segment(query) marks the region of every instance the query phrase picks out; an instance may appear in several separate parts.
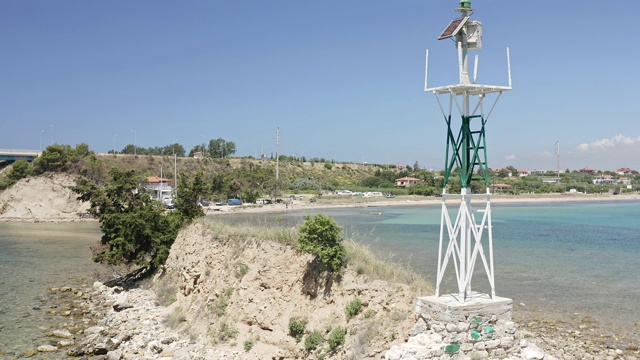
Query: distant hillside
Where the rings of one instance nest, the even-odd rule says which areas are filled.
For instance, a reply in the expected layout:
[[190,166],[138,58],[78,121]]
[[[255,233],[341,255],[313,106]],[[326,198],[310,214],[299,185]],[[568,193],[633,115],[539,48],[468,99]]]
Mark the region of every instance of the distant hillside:
[[[380,166],[372,165],[365,166],[361,164],[347,163],[340,163],[332,164],[331,170],[327,168],[323,162],[279,162],[279,176],[282,181],[293,180],[301,177],[336,182],[343,185],[356,185],[363,179],[370,176],[374,176],[376,170],[381,170]],[[268,169],[274,172],[275,177],[276,164],[275,160],[264,161],[255,159],[243,158],[209,159],[211,158],[198,159],[190,157],[176,157],[176,166],[178,174],[183,173],[191,175],[198,171],[209,172],[221,172],[243,168],[250,170],[259,169]],[[128,155],[98,154],[97,157],[107,170],[114,166],[127,170],[134,170],[138,173],[159,176],[162,168],[163,177],[173,178],[174,172],[174,158],[170,156],[160,156],[144,155],[134,156]]]
[[[174,163],[174,157],[144,155],[135,157],[130,155],[96,155],[102,166],[102,172],[106,174],[110,168],[117,167],[127,170],[133,170],[140,175],[149,176],[160,176],[173,180],[176,170],[178,176],[184,175],[191,177],[198,172],[202,171],[211,187],[212,194],[224,194],[243,193],[246,197],[249,192],[257,193],[258,196],[272,192],[276,185],[276,162],[272,160],[267,161],[245,158],[212,159],[210,158],[198,159],[187,157],[178,157]],[[293,162],[280,162],[279,167],[279,189],[311,192],[323,190],[330,190],[345,187],[351,188],[359,186],[362,180],[375,175],[377,170],[384,170],[380,166],[349,163]]]

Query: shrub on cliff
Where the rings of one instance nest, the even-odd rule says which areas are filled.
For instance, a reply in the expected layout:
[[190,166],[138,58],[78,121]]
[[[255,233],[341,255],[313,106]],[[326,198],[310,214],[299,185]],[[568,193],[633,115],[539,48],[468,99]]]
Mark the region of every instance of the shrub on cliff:
[[326,266],[330,271],[337,272],[344,266],[346,259],[346,254],[341,238],[342,228],[338,226],[332,218],[322,214],[319,214],[314,217],[307,216],[304,223],[299,230],[299,250],[308,253],[314,254],[322,264]]

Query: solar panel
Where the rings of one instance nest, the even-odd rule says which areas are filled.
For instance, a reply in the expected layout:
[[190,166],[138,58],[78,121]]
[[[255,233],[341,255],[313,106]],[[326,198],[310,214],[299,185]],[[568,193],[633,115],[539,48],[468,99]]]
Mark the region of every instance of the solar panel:
[[467,16],[463,17],[452,20],[439,37],[438,40],[440,40],[455,36],[462,28],[469,18],[470,17]]

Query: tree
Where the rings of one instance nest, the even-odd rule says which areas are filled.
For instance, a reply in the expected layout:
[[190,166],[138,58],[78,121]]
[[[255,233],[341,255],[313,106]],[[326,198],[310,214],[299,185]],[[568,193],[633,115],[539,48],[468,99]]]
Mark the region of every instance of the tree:
[[181,175],[177,193],[176,206],[178,212],[182,214],[183,218],[188,221],[204,215],[203,210],[199,203],[199,201],[206,192],[206,186],[203,179],[204,175],[202,172],[198,172],[191,183],[187,175]]
[[434,194],[437,192],[436,188],[424,182],[418,182],[408,187],[408,192],[409,194],[418,195],[429,196]]
[[17,181],[28,176],[30,171],[30,163],[26,160],[22,159],[14,162],[10,171],[7,177],[13,181]]
[[94,255],[93,260],[111,265],[124,264],[128,265],[134,264],[144,269],[153,271],[163,264],[182,224],[182,216],[176,212],[172,212],[165,216],[165,209],[160,202],[152,200],[148,194],[140,191],[138,187],[139,179],[132,170],[124,171],[113,167],[109,173],[113,180],[101,189],[96,183],[86,178],[79,179],[76,186],[72,187],[73,191],[79,194],[78,200],[91,202],[89,212],[98,218],[103,235],[101,239],[102,248]]
[[318,260],[332,272],[337,272],[343,267],[346,261],[346,253],[341,239],[342,228],[338,226],[332,218],[322,214],[319,214],[314,217],[306,216],[305,221],[299,230],[299,250],[303,252],[314,254]]
[[211,157],[216,158],[221,158],[229,156],[235,154],[236,150],[236,144],[232,141],[227,141],[221,138],[216,139],[211,139],[209,142],[209,146],[208,153]]
[[394,187],[394,183],[380,176],[373,176],[363,179],[360,183],[360,185],[365,187],[372,188],[389,188]]
[[68,145],[64,145],[54,144],[47,147],[34,161],[34,172],[37,174],[41,174],[48,171],[52,172],[65,170],[68,162],[68,154],[72,148]]
[[[186,153],[185,149],[182,144],[176,143],[169,145],[167,148],[166,155],[172,154],[170,155],[176,154],[178,158],[179,157],[184,157]],[[171,152],[167,151],[171,149]]]
[[140,149],[133,145],[133,144],[129,144],[125,146],[120,153],[123,154],[134,155],[134,154],[138,155],[141,154]]

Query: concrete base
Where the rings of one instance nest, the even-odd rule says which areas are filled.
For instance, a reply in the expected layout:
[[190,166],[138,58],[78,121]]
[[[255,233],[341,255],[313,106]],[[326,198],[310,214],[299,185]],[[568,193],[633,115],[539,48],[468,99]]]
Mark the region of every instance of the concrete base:
[[435,333],[440,334],[445,345],[444,352],[449,354],[460,353],[466,354],[479,351],[485,351],[493,356],[499,357],[507,353],[512,353],[517,346],[515,342],[516,325],[511,320],[513,299],[499,297],[491,298],[488,294],[472,293],[462,304],[458,299],[458,294],[449,294],[438,297],[432,296],[418,298],[416,304],[416,312],[422,321],[414,329],[414,333]]
[[486,294],[472,292],[467,298],[464,303],[460,302],[458,294],[449,294],[438,297],[432,296],[417,298],[416,307],[416,313],[422,317],[428,319],[447,322],[454,321],[458,322],[467,320],[476,316],[491,317],[493,322],[500,321],[511,321],[513,299],[498,297],[492,298]]

